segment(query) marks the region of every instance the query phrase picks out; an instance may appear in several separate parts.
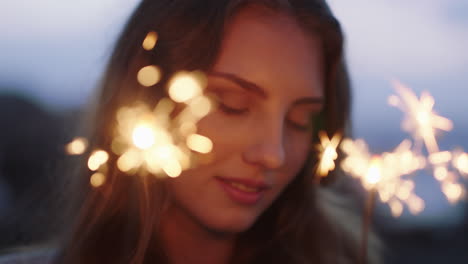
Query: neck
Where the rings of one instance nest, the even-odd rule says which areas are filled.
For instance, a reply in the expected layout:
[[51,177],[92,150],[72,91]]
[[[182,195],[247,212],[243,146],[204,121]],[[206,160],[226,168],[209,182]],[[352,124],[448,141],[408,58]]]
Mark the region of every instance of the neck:
[[189,216],[177,209],[170,209],[165,214],[162,220],[160,232],[162,241],[164,245],[165,252],[171,264],[193,264],[197,263],[210,264],[225,264],[229,263],[232,256],[235,239],[235,235],[223,235],[210,230],[196,222]]

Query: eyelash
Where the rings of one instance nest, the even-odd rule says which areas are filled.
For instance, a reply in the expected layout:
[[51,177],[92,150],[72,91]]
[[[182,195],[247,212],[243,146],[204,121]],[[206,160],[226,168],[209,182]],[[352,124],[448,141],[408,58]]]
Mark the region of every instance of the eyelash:
[[[226,114],[231,115],[242,115],[248,113],[248,109],[238,109],[232,108],[220,103],[218,108]],[[287,122],[290,126],[299,131],[306,132],[310,130],[310,124],[303,126],[297,124],[293,122],[288,120]]]
[[311,127],[310,124],[308,124],[305,126],[299,125],[293,122],[288,120],[289,121],[287,121],[289,125],[293,127],[295,129],[303,132],[307,132],[309,131]]
[[219,104],[219,109],[225,113],[225,114],[232,115],[241,115],[246,114],[249,110],[247,108],[243,109],[237,109],[229,107],[227,105],[220,103]]

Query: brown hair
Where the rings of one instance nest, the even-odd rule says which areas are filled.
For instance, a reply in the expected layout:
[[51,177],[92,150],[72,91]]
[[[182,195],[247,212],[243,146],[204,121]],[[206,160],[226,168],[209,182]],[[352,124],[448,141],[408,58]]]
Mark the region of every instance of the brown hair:
[[[152,105],[165,95],[165,86],[170,76],[181,70],[209,70],[213,65],[219,52],[224,30],[231,17],[242,8],[252,5],[265,7],[276,12],[285,12],[295,17],[305,31],[320,35],[324,45],[326,76],[326,102],[321,127],[331,135],[337,132],[345,134],[348,122],[350,94],[347,76],[342,57],[343,38],[339,24],[323,0],[257,1],[235,0],[143,0],[133,14],[116,45],[106,73],[89,124],[94,125],[88,129],[92,137],[91,148],[109,149],[115,114],[119,107],[137,100],[143,100]],[[157,238],[158,223],[165,206],[165,191],[154,177],[122,177],[115,165],[115,157],[110,157],[107,183],[97,190],[90,189],[87,184],[88,169],[84,167],[78,170],[77,184],[82,187],[78,200],[84,199],[73,228],[67,235],[56,263],[163,263],[167,261]],[[316,186],[311,171],[315,163],[314,154],[310,153],[308,161],[300,173],[273,204],[240,239],[236,249],[234,263],[239,262],[241,255],[250,250],[248,263],[338,263],[338,255],[354,261],[353,257],[345,255],[356,250],[343,251],[342,243],[338,243],[336,225],[331,223],[319,206]],[[138,69],[149,64],[159,65],[163,72],[163,78],[158,84],[150,88],[142,89],[135,79]],[[149,31],[157,31],[159,38],[155,49],[149,52],[141,49],[141,43]]]

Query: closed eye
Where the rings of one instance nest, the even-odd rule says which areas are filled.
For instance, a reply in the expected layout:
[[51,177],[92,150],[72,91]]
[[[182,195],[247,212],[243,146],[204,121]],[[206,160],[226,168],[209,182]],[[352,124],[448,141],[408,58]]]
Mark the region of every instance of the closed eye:
[[227,106],[226,104],[220,103],[219,102],[218,106],[221,111],[227,114],[232,115],[242,115],[248,113],[248,108],[238,108]]
[[312,129],[313,123],[313,119],[321,110],[323,104],[311,103],[302,103],[294,105],[290,110],[287,115],[287,121],[293,128],[304,131],[308,131]]
[[248,113],[250,108],[250,100],[248,96],[243,92],[233,91],[229,89],[213,89],[213,96],[218,105],[218,109],[222,112],[229,115],[242,115]]

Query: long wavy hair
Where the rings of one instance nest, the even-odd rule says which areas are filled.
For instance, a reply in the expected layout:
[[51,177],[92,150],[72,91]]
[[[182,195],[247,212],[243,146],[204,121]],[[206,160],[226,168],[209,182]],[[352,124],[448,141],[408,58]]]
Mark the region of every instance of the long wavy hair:
[[[165,87],[170,76],[181,70],[196,70],[209,71],[216,61],[225,29],[234,15],[242,9],[251,6],[258,6],[276,12],[283,12],[295,18],[304,31],[321,37],[324,49],[326,76],[325,93],[326,101],[322,117],[316,124],[331,135],[336,133],[347,134],[350,96],[348,79],[343,60],[343,35],[339,24],[324,0],[265,0],[261,1],[237,0],[143,0],[134,12],[119,38],[102,81],[102,85],[86,124],[91,139],[91,149],[99,148],[109,150],[114,127],[116,111],[123,105],[139,100],[153,105],[165,95]],[[80,263],[168,263],[159,236],[160,219],[167,205],[167,192],[155,177],[125,177],[116,168],[116,156],[110,156],[106,184],[95,190],[88,186],[90,172],[83,166],[75,170],[73,186],[77,200],[68,207],[73,208],[71,223],[73,228],[65,233],[55,263]],[[241,234],[235,249],[233,263],[340,263],[339,259],[346,259],[350,263],[354,263],[356,251],[350,241],[344,241],[340,233],[340,226],[334,218],[328,218],[321,205],[322,201],[312,170],[316,163],[315,154],[311,150],[308,160],[301,171],[272,205],[264,212],[250,229]],[[136,79],[138,69],[151,64],[157,65],[162,69],[163,77],[157,85],[146,89],[139,85]],[[141,48],[141,44],[149,31],[157,31],[159,38],[155,49],[149,52]],[[248,254],[249,259],[241,259]]]

